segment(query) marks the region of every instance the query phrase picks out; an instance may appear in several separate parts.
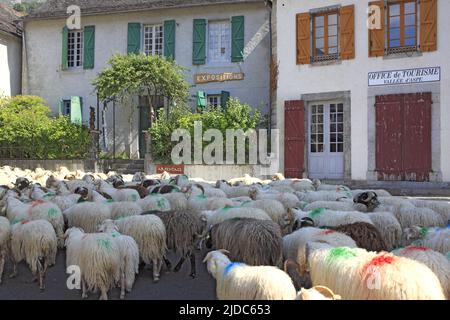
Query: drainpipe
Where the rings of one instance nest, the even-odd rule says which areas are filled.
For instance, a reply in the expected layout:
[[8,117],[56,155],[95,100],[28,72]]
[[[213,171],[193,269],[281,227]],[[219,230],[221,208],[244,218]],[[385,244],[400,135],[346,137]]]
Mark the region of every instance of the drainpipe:
[[272,53],[273,55],[272,43],[273,39],[272,38],[272,6],[273,4],[271,0],[266,0],[265,3],[267,9],[269,14],[269,92],[269,109],[268,122],[269,120],[268,127],[268,137],[271,137],[272,121],[272,109],[273,95],[271,85],[271,75]]

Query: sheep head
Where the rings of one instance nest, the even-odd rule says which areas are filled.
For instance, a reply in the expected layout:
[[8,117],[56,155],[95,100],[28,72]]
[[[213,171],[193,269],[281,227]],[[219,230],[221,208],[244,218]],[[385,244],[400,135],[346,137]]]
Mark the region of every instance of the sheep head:
[[380,205],[380,203],[378,200],[378,196],[375,192],[371,191],[367,191],[359,194],[354,198],[354,203],[359,203],[363,204],[367,207],[370,212]]
[[100,225],[99,224],[98,231],[102,233],[115,232],[119,232],[119,229],[113,220],[109,219],[107,220],[106,220],[101,224]]
[[226,250],[222,249],[214,251],[208,253],[205,257],[202,263],[206,263],[208,272],[216,279],[218,274],[222,273],[222,271],[227,265],[231,263],[229,259],[226,255],[226,254],[230,254],[230,252]]
[[15,185],[17,189],[21,191],[29,187],[30,186],[30,182],[27,178],[21,177],[20,177],[16,179]]
[[322,286],[315,286],[314,288],[308,289],[302,288],[297,297],[296,300],[340,300],[342,296],[334,294],[332,290],[326,287]]

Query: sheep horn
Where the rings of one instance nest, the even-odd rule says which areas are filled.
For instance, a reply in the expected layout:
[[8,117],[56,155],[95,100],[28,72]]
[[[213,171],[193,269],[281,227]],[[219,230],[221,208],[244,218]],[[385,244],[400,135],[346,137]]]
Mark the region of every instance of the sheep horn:
[[205,195],[205,190],[203,186],[199,184],[195,184],[195,186],[199,188],[202,192],[203,195]]

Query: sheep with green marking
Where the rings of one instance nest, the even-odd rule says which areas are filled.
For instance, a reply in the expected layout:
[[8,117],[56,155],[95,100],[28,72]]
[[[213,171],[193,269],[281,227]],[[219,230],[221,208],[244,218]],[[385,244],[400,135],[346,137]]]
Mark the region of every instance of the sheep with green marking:
[[82,202],[84,203],[79,203],[72,207],[64,211],[63,214],[69,228],[76,227],[83,229],[86,233],[93,233],[97,232],[99,225],[103,223],[106,220],[111,219],[111,212],[112,208],[111,204],[107,203],[93,202]]
[[448,226],[445,228],[428,228],[417,226],[409,228],[405,228],[403,231],[403,245],[406,246],[412,244],[414,245],[427,247],[443,254],[447,254],[450,250],[450,227]]
[[111,235],[104,233],[85,233],[82,229],[76,228],[71,228],[66,231],[66,262],[67,268],[71,266],[79,266],[81,273],[82,299],[87,298],[89,292],[100,290],[100,300],[108,300],[108,291],[114,287],[120,280],[121,270],[121,256],[119,247]]
[[20,200],[13,197],[8,197],[5,202],[6,216],[10,221],[12,223],[23,220],[45,220],[51,223],[56,233],[58,240],[58,247],[63,249],[64,243],[64,219],[61,210],[53,203],[43,200],[39,200],[28,203],[22,203]]
[[438,278],[428,267],[421,263],[407,258],[395,256],[385,252],[380,253],[370,252],[363,249],[342,247],[332,248],[322,243],[313,243],[307,243],[306,252],[307,265],[311,276],[313,286],[318,285],[326,286],[345,300],[446,300],[444,291]]

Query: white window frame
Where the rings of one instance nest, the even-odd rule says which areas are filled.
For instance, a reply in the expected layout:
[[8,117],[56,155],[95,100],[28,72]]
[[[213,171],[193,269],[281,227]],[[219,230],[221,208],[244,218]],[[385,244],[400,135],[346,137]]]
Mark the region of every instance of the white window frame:
[[[218,107],[221,106],[221,94],[207,94],[207,105],[210,106]],[[211,102],[212,99],[217,99],[217,105],[216,105],[212,103]]]
[[[84,35],[83,30],[69,30],[68,34],[67,51],[67,61],[69,69],[75,69],[82,68],[84,63],[83,59],[84,55]],[[71,44],[71,38],[74,38],[73,50],[70,48]],[[78,49],[78,41],[79,45],[80,53],[75,53]]]
[[[141,43],[142,52],[147,55],[158,55],[163,56],[164,54],[164,29],[163,24],[143,24],[142,30],[142,45]],[[146,42],[147,28],[152,28],[152,37],[151,50],[148,50],[146,46]],[[156,45],[157,45],[156,41],[157,39],[161,39],[161,47],[160,52],[156,50]],[[155,35],[156,35],[155,28],[161,28],[161,32],[162,36],[157,38]]]
[[[207,30],[206,48],[207,52],[206,56],[208,65],[209,64],[230,64],[231,62],[231,49],[232,35],[231,20],[221,19],[223,20],[212,20],[208,21]],[[220,24],[225,25],[225,23],[228,27],[229,32],[229,36],[228,47],[224,48],[226,49],[225,55],[223,59],[213,59],[211,54],[210,45],[210,41],[211,25],[215,25],[213,24]],[[221,45],[222,36],[222,32],[219,40]]]

